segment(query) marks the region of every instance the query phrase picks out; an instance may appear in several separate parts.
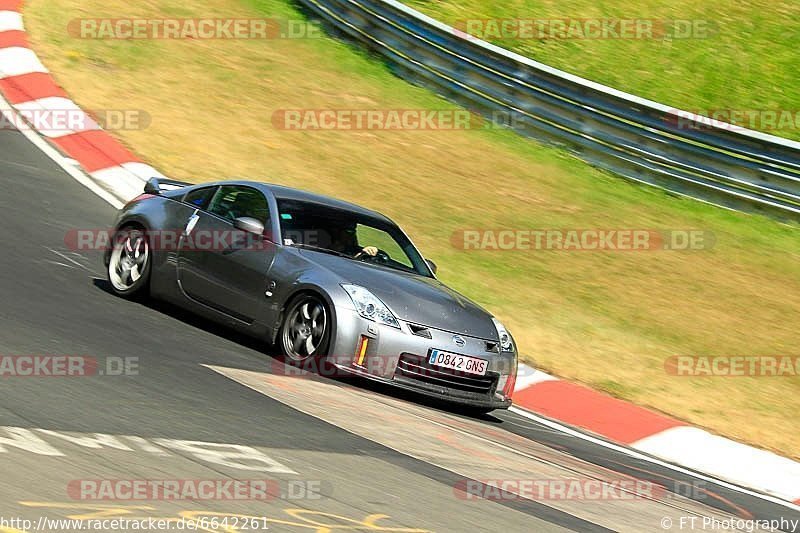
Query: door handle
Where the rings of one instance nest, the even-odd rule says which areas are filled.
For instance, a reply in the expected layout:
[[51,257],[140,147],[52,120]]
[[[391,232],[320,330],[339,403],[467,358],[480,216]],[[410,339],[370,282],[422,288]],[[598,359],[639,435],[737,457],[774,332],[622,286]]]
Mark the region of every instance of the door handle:
[[188,237],[190,233],[191,233],[198,222],[200,218],[196,210],[193,214],[189,219],[186,227],[183,233],[184,237]]

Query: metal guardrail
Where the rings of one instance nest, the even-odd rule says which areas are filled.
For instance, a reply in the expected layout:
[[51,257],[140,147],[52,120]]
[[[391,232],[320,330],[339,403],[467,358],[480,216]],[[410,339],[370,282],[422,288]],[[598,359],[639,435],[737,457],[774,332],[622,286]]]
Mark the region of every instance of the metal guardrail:
[[399,76],[430,88],[445,97],[489,118],[502,117],[517,132],[567,149],[589,163],[627,178],[736,210],[762,213],[776,218],[800,221],[800,143],[722,123],[686,118],[689,114],[574,76],[464,34],[393,0],[296,0],[338,36],[354,39],[385,58]]

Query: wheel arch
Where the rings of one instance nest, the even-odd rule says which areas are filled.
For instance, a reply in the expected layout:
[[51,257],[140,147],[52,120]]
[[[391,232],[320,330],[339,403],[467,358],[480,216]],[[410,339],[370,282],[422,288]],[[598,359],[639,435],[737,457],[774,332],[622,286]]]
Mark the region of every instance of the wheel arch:
[[284,323],[286,311],[290,304],[303,295],[311,295],[320,299],[325,306],[330,318],[330,336],[331,342],[336,338],[337,328],[336,306],[334,300],[323,287],[313,284],[303,284],[293,289],[283,301],[277,318],[276,325],[273,329],[271,341],[273,345],[277,345],[278,336]]
[[[132,215],[120,219],[115,225],[110,235],[111,239],[109,242],[111,243],[119,231],[129,227],[135,227],[145,231],[145,237],[148,241],[148,243],[152,245],[149,238],[149,234],[151,230],[150,226],[146,220],[142,217],[137,215]],[[103,254],[104,265],[107,267],[109,263],[111,253],[113,248],[110,244]],[[151,254],[153,251],[151,246],[151,248]]]

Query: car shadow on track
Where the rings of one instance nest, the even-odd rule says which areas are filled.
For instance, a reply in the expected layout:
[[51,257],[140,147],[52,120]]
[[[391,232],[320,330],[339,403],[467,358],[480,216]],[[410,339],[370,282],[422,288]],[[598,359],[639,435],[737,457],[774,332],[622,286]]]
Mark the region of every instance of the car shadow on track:
[[[268,344],[253,337],[244,334],[197,315],[168,302],[155,299],[147,299],[142,301],[122,300],[128,302],[143,306],[185,323],[199,329],[257,351],[264,352]],[[99,278],[93,278],[93,285],[97,288],[116,298],[122,299],[114,293],[109,282],[105,279]]]
[[[154,299],[148,299],[143,301],[133,302],[182,322],[188,325],[260,353],[278,362],[285,362],[277,349],[267,342],[234,330],[195,314],[168,302]],[[316,374],[313,378],[328,382],[334,381],[345,386],[352,386],[378,394],[432,408],[439,411],[494,423],[502,423],[501,419],[489,414],[475,412],[466,407],[441,401],[412,391],[396,388],[355,375],[338,373],[334,376]],[[113,291],[108,280],[100,278],[93,278],[93,286],[116,298],[119,298]],[[271,369],[255,364],[250,370],[262,372]],[[208,361],[209,364],[227,365],[231,362],[225,359],[217,361]],[[306,375],[303,379],[309,379]]]

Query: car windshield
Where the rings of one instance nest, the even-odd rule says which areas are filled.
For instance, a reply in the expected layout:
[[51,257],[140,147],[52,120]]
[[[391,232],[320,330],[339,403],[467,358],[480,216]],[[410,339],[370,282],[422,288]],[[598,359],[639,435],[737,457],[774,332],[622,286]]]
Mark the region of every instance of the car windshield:
[[431,277],[431,273],[423,258],[406,236],[397,226],[379,218],[368,215],[311,202],[278,198],[282,242],[287,245],[329,252],[355,260]]

